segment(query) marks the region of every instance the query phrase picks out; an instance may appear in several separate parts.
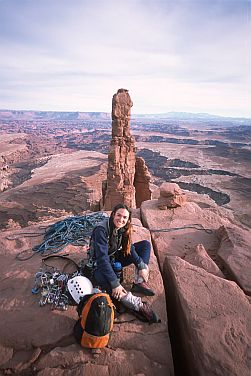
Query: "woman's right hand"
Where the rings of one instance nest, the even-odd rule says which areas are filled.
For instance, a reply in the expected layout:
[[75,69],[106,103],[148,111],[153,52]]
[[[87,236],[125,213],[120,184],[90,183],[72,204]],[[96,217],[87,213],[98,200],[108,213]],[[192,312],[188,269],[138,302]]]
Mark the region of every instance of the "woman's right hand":
[[121,298],[127,294],[127,292],[122,285],[119,285],[119,286],[113,289],[112,290],[112,295],[115,299],[120,300],[121,300]]
[[139,277],[144,278],[142,279],[146,282],[148,282],[149,276],[149,268],[146,264],[147,268],[139,270]]

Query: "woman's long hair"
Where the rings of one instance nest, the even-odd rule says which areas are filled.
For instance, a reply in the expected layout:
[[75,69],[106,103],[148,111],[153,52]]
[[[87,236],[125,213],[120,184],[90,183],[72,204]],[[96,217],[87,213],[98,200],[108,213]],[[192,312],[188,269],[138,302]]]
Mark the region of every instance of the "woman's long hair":
[[110,221],[110,232],[109,237],[111,240],[113,232],[113,231],[115,227],[114,224],[113,219],[116,213],[119,209],[125,209],[129,212],[129,216],[128,220],[126,224],[123,228],[122,241],[122,251],[125,256],[129,255],[131,251],[132,237],[132,227],[131,220],[132,214],[130,209],[124,204],[117,204],[113,209],[111,213],[109,223]]

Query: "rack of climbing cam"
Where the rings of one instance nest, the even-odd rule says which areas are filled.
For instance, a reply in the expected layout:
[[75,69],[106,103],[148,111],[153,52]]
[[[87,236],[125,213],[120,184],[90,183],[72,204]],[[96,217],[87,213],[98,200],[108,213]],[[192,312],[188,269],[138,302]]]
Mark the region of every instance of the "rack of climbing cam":
[[[73,304],[73,303],[67,288],[67,283],[69,279],[82,274],[83,268],[85,263],[83,259],[79,266],[72,260],[64,255],[60,256],[54,255],[61,251],[69,244],[80,246],[88,245],[93,228],[99,223],[107,217],[107,213],[95,212],[82,216],[69,217],[50,226],[49,226],[44,235],[44,241],[39,245],[33,247],[34,254],[38,253],[46,257],[42,259],[43,266],[41,268],[35,275],[34,285],[31,292],[36,295],[40,293],[40,298],[39,303],[40,307],[50,304],[52,309],[67,310],[68,306]],[[59,257],[74,263],[76,271],[74,273],[68,274],[52,266],[46,265],[45,260],[53,257]],[[21,258],[24,260],[29,258]]]

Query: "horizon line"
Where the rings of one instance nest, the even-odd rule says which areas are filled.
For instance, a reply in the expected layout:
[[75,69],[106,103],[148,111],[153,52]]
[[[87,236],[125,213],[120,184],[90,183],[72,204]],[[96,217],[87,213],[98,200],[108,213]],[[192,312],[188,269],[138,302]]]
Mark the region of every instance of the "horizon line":
[[[167,111],[169,112],[147,113],[137,113],[131,114],[131,117],[136,116],[158,116],[172,114],[178,114],[197,115],[197,116],[201,115],[220,118],[235,119],[241,119],[250,120],[251,118],[251,117],[243,116],[218,115],[206,112],[198,112],[176,111]],[[103,114],[107,114],[111,115],[111,111],[107,112],[108,111],[82,111],[76,110],[78,111],[62,110],[63,111],[55,110],[45,110],[23,109],[16,109],[0,108],[0,112],[5,111],[26,112],[34,112],[55,113],[81,113],[88,114],[92,113]]]

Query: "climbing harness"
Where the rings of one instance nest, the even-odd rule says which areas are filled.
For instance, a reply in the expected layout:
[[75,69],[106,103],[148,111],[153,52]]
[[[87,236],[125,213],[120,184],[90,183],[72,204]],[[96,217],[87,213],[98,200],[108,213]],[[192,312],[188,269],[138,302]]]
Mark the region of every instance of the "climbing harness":
[[90,239],[91,234],[94,227],[108,216],[105,212],[94,212],[83,216],[79,216],[69,217],[52,225],[48,227],[44,234],[44,241],[39,245],[33,247],[32,250],[26,250],[19,253],[16,258],[21,261],[27,260],[34,256],[34,255],[38,253],[42,255],[49,255],[57,253],[61,251],[69,244],[77,246],[83,246],[88,244]]
[[65,254],[63,255],[50,255],[46,257],[42,258],[42,267],[45,268],[52,269],[52,270],[56,269],[54,266],[47,264],[46,260],[51,260],[60,259],[66,261],[66,262],[65,266],[64,266],[62,271],[64,272],[66,268],[69,264],[73,264],[71,265],[77,270],[75,271],[79,270],[79,267],[77,263],[72,259],[68,257],[69,255],[70,254]]

